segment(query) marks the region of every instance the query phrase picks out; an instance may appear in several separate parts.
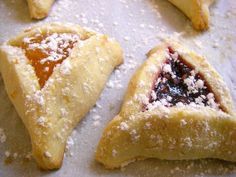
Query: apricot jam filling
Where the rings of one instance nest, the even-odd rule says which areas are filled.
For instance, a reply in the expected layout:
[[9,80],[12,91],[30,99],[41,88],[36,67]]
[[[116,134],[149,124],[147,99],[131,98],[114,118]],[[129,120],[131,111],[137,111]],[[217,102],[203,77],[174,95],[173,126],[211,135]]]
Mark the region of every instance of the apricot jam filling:
[[218,109],[220,105],[216,101],[215,97],[208,85],[204,79],[201,74],[197,73],[191,66],[182,59],[178,53],[169,48],[169,52],[168,56],[159,73],[157,78],[154,83],[153,90],[151,91],[148,107],[152,108],[161,105],[169,107],[174,106],[181,106],[189,104],[193,106],[197,106],[198,105],[203,106],[207,106]]
[[71,51],[71,50],[74,46],[79,40],[79,36],[77,34],[65,33],[40,34],[40,33],[30,37],[24,38],[22,43],[20,47],[25,50],[25,54],[32,66],[33,66],[41,88],[45,85],[46,82],[53,72],[54,67],[57,65],[62,63],[64,59],[66,59],[69,55]]

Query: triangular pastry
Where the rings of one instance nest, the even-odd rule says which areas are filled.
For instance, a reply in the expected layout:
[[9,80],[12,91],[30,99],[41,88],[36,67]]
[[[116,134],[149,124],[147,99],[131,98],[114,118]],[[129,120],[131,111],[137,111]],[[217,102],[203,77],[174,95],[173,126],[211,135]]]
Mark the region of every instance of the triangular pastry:
[[26,30],[15,38],[2,45],[0,55],[0,67],[6,90],[10,99],[11,100],[29,132],[31,138],[33,155],[41,168],[46,169],[54,169],[60,167],[63,159],[64,151],[67,139],[73,129],[95,103],[103,89],[105,83],[113,69],[123,61],[120,45],[113,39],[101,34],[97,34],[81,27],[77,25],[69,24],[52,23],[39,26],[36,26]]
[[169,1],[183,12],[192,22],[194,28],[198,30],[205,30],[209,28],[209,17],[210,19],[209,12],[209,7],[213,2],[215,0],[169,0]]
[[53,4],[55,0],[26,0],[28,1],[28,5],[31,17],[32,18],[37,19],[41,19],[47,17],[52,5]]
[[222,79],[206,60],[174,42],[167,42],[149,51],[149,57],[143,65],[139,68],[130,81],[126,95],[120,112],[106,127],[97,148],[96,155],[96,160],[102,163],[108,168],[114,168],[123,166],[138,159],[155,158],[170,160],[195,159],[204,158],[216,158],[231,161],[236,161],[236,120],[229,91]]

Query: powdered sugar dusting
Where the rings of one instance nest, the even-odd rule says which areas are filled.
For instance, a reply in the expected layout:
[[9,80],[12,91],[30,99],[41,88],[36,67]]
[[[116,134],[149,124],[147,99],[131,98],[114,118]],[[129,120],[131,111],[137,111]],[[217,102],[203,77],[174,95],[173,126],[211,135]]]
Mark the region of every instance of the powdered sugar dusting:
[[32,36],[23,38],[22,43],[19,47],[25,50],[25,55],[28,59],[31,65],[34,67],[35,73],[38,78],[39,83],[42,88],[53,72],[55,66],[62,64],[60,68],[62,75],[69,75],[72,67],[69,61],[65,60],[69,57],[74,46],[80,41],[80,37],[78,34],[68,33],[52,33],[46,32],[45,34],[37,28],[36,33]]
[[5,129],[0,128],[0,143],[2,143],[6,142],[7,137],[6,136],[4,130]]
[[182,107],[186,105],[189,105],[194,107],[199,106],[206,106],[215,109],[219,109],[219,105],[216,101],[214,94],[208,89],[205,82],[200,75],[193,69],[189,66],[182,62],[180,57],[177,52],[173,52],[171,48],[169,52],[168,49],[166,55],[168,60],[163,64],[160,75],[154,84],[155,88],[151,91],[150,96],[150,100],[149,98],[143,99],[143,104],[145,104],[148,110],[152,110],[160,106],[166,106],[168,107],[173,106]]
[[125,122],[121,122],[120,125],[120,129],[124,131],[127,131],[129,129],[129,125]]
[[52,156],[50,152],[46,151],[45,153],[44,151],[44,156],[47,158],[51,158]]
[[65,60],[61,65],[60,68],[60,72],[61,70],[62,75],[69,75],[71,72],[72,67],[69,60]]
[[79,41],[79,36],[76,34],[58,33],[54,33],[45,37],[46,38],[38,42],[36,39],[38,37],[42,35],[40,33],[33,37],[27,37],[23,39],[24,44],[27,44],[29,49],[32,50],[40,49],[47,57],[46,57],[40,61],[43,63],[44,63],[48,61],[57,61],[62,59],[66,57],[70,54],[71,50],[70,45],[70,41]]

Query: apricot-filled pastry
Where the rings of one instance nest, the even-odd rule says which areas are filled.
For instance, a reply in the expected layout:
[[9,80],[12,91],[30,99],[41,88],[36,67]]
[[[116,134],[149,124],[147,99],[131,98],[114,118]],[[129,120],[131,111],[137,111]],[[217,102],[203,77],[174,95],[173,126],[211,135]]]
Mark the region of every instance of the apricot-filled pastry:
[[53,4],[55,0],[27,0],[30,13],[31,18],[37,19],[41,19],[47,17],[52,5],[53,5]]
[[209,17],[210,19],[209,11],[209,7],[213,2],[215,0],[167,0],[170,2],[183,12],[191,21],[193,25],[194,28],[198,30],[205,30],[209,28]]
[[73,129],[95,103],[103,89],[106,81],[115,67],[123,62],[121,46],[114,40],[104,35],[95,33],[76,25],[68,24],[52,23],[30,28],[26,30],[13,39],[2,45],[0,55],[0,67],[6,90],[10,99],[29,132],[31,138],[33,155],[40,167],[44,169],[54,169],[60,167],[63,159],[66,142]]
[[148,54],[148,58],[144,64],[139,68],[130,81],[126,95],[120,112],[107,126],[104,131],[96,151],[96,160],[102,163],[108,168],[114,168],[123,166],[138,159],[153,158],[172,160],[212,158],[222,159],[228,161],[236,161],[236,120],[232,102],[228,89],[220,76],[205,59],[197,55],[175,42],[165,42],[165,43],[151,50]]

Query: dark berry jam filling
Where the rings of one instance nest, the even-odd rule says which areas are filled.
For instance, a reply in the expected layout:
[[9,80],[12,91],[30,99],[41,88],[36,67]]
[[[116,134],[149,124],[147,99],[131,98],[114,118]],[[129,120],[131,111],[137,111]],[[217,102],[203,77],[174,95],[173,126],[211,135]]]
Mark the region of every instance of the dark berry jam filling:
[[178,106],[190,104],[190,105],[194,105],[209,106],[213,108],[218,108],[218,104],[216,103],[214,95],[208,87],[202,76],[194,71],[194,70],[190,65],[183,61],[179,55],[170,48],[169,49],[169,55],[165,63],[162,67],[161,71],[155,82],[149,101],[149,105],[147,105],[147,110],[149,106],[154,106],[163,105],[168,107],[177,105]]

